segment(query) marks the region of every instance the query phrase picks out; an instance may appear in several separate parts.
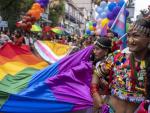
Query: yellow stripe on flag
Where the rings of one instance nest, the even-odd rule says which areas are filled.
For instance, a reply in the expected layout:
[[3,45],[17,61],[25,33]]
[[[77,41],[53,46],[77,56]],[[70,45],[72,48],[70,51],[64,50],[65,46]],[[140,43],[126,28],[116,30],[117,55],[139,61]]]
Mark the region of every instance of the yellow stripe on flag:
[[6,76],[4,75],[11,74],[9,75],[14,75],[19,72],[26,68],[31,67],[37,69],[42,69],[46,67],[47,65],[47,63],[46,62],[42,62],[32,65],[25,64],[20,62],[7,62],[9,63],[5,63],[5,64],[0,66],[0,80],[1,80]]

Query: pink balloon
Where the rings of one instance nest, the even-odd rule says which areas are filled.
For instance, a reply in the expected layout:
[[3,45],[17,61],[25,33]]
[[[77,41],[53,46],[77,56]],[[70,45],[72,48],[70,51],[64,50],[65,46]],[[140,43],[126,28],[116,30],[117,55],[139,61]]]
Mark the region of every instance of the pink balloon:
[[115,2],[115,0],[108,0],[111,2]]
[[120,1],[118,0],[114,0],[118,3]]
[[96,31],[96,35],[100,35],[101,31],[101,29],[97,29]]

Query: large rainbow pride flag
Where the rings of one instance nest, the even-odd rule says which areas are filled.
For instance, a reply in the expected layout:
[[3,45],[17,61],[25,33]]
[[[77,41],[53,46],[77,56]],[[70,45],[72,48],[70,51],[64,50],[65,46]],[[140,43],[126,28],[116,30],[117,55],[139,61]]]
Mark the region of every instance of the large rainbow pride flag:
[[[18,67],[13,66],[10,69],[9,73],[5,73],[1,74],[0,89],[0,112],[9,113],[61,113],[73,111],[82,109],[87,108],[92,106],[92,99],[90,93],[90,87],[89,89],[91,79],[92,69],[92,64],[88,61],[93,48],[92,46],[89,47],[71,55],[66,57],[51,65],[42,70],[38,71],[37,70],[42,68],[42,67],[46,66],[46,63],[38,59],[34,60],[30,55],[23,56],[27,52],[16,50],[14,54],[14,55],[8,53],[3,51],[0,52],[1,57],[2,55],[5,60],[7,55],[12,60],[6,60],[0,63],[7,67],[11,67],[6,64],[11,61],[10,65],[17,64]],[[27,68],[27,66],[22,69],[23,63],[13,63],[13,58],[15,62],[16,55],[19,55],[25,59],[20,61],[24,62],[27,61],[25,65],[32,65]],[[11,45],[5,45],[9,47]],[[16,57],[20,60],[20,57]],[[5,68],[1,68],[1,70]]]

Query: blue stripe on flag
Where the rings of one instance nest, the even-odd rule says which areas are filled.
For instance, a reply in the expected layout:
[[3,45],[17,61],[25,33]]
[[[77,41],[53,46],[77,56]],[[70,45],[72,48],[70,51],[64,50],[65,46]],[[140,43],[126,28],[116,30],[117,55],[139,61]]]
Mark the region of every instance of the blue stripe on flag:
[[52,101],[41,99],[37,99],[26,97],[21,96],[11,95],[8,100],[2,107],[0,111],[0,112],[11,113],[62,113],[71,111],[73,108],[73,104],[64,102],[56,101],[50,100]]

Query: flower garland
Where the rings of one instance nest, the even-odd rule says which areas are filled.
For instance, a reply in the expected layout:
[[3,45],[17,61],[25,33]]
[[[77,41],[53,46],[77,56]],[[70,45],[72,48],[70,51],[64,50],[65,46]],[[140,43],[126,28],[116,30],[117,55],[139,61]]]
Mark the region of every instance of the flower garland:
[[115,77],[112,82],[112,87],[111,94],[114,95],[115,95],[122,99],[134,102],[140,102],[145,99],[144,98],[143,94],[147,93],[146,92],[145,87],[146,89],[146,85],[144,84],[143,84],[146,80],[146,65],[144,60],[143,60],[136,62],[135,63],[135,59],[133,55],[134,54],[130,54],[131,55],[127,56],[128,54],[119,52],[119,53],[114,56],[114,70],[113,70],[115,74],[114,74],[115,76],[113,77]]

